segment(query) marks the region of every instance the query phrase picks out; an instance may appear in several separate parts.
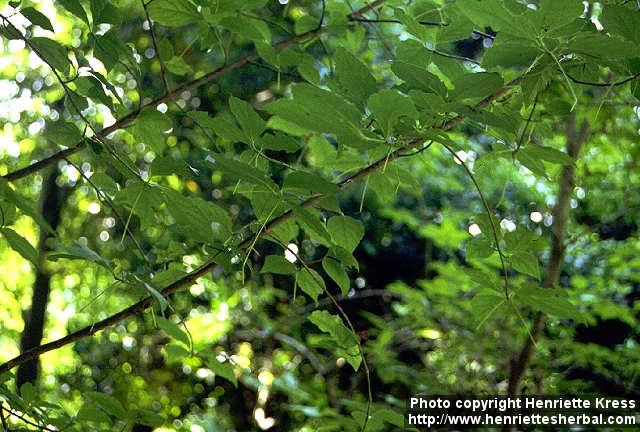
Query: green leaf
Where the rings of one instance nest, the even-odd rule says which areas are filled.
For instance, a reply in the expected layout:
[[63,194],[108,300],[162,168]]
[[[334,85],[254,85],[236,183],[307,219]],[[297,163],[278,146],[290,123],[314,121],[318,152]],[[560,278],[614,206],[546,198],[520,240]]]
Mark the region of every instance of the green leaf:
[[331,237],[325,226],[315,214],[307,209],[299,206],[293,206],[292,209],[296,220],[299,224],[313,239],[329,246],[332,242]]
[[190,356],[190,352],[181,345],[175,344],[168,344],[164,346],[164,350],[167,357],[167,362],[170,364],[183,362],[182,361]]
[[39,55],[54,68],[66,75],[69,71],[70,63],[68,57],[66,48],[56,41],[48,38],[40,37],[32,37],[29,41],[33,46]]
[[498,39],[491,48],[487,50],[482,59],[482,64],[484,68],[493,68],[499,66],[503,68],[520,67],[531,65],[536,58],[540,53],[539,49],[529,41],[523,40],[509,41],[503,42]]
[[31,262],[36,267],[38,267],[38,253],[34,247],[23,237],[10,228],[0,228],[0,232],[4,237],[9,244],[9,246],[17,252],[23,257]]
[[153,107],[147,107],[142,109],[131,128],[132,134],[140,141],[149,145],[157,153],[162,153],[165,143],[165,136],[164,132],[172,128],[173,124],[170,118]]
[[261,273],[270,273],[287,275],[288,274],[292,274],[296,272],[296,266],[290,262],[286,260],[283,256],[277,255],[268,255],[265,259],[264,265],[261,270]]
[[368,99],[368,105],[384,135],[389,138],[393,133],[393,128],[401,117],[406,117],[414,120],[418,115],[414,105],[410,98],[394,90],[389,89],[385,89],[373,95]]
[[117,192],[114,198],[115,203],[127,206],[133,213],[139,217],[142,228],[146,228],[154,226],[156,219],[157,210],[163,203],[163,199],[159,188],[150,185],[144,182],[136,180],[130,183],[124,188]]
[[148,426],[156,428],[162,426],[165,420],[162,416],[152,411],[143,409],[131,409],[128,418],[130,418],[132,423],[137,423]]
[[361,222],[348,216],[334,216],[329,219],[327,223],[327,228],[334,243],[349,252],[353,252],[356,248],[364,236],[364,228]]
[[[281,99],[270,103],[265,106],[266,111],[305,130],[321,133],[333,133],[347,145],[351,145],[360,138],[360,123],[362,115],[359,109],[336,94],[307,84],[297,84],[292,88],[293,100]],[[273,119],[269,123],[271,127]],[[288,127],[285,132],[289,131]]]
[[497,73],[480,72],[478,73],[468,73],[460,76],[453,80],[454,88],[450,93],[450,98],[455,101],[473,98],[481,98],[491,94],[500,88],[503,84],[502,77]]
[[162,330],[169,336],[174,339],[182,343],[186,346],[190,346],[190,339],[188,335],[183,328],[169,320],[163,317],[157,317],[156,320],[158,327]]
[[61,4],[65,9],[79,18],[83,21],[89,26],[89,21],[86,12],[82,6],[79,0],[57,0],[56,3]]
[[532,252],[539,251],[542,247],[542,242],[535,232],[525,229],[520,226],[515,231],[506,233],[504,236],[506,247],[509,252],[522,251],[527,251]]
[[283,185],[283,189],[297,189],[305,191],[309,191],[315,193],[320,193],[329,195],[337,193],[339,191],[339,187],[335,184],[317,175],[301,171],[295,171],[288,174],[285,178]]
[[92,15],[93,25],[96,26],[102,23],[115,24],[119,24],[121,21],[122,13],[113,5],[111,1],[107,0],[90,0],[90,7]]
[[403,61],[398,60],[392,63],[392,70],[396,75],[410,86],[410,87],[420,89],[430,93],[435,93],[445,97],[447,90],[443,82],[438,77],[427,70],[423,67]]
[[176,27],[194,23],[202,19],[196,7],[192,4],[190,0],[155,0],[149,5],[148,10],[150,18],[165,26]]
[[46,137],[56,144],[65,147],[70,147],[78,143],[83,138],[81,133],[74,124],[60,120],[56,122],[48,123],[45,131]]
[[348,276],[341,263],[335,258],[328,256],[322,259],[322,265],[324,270],[336,283],[339,287],[343,295],[347,295],[349,291],[350,285],[350,280]]
[[94,392],[88,392],[87,397],[94,402],[108,414],[117,418],[121,419],[126,417],[126,411],[120,401],[115,398],[114,397],[104,393]]
[[601,59],[613,60],[620,59],[629,59],[640,55],[640,49],[637,44],[623,40],[617,37],[601,35],[602,34],[580,34],[573,39],[569,44],[569,48],[577,53]]
[[275,194],[279,194],[280,190],[278,186],[267,176],[257,169],[243,162],[227,158],[219,154],[215,154],[207,157],[207,161],[227,174],[236,179],[245,181],[251,184],[258,185],[264,187],[271,192]]
[[358,270],[359,266],[358,262],[355,258],[352,253],[339,246],[335,246],[329,249],[329,255],[335,258],[348,268],[352,268]]
[[471,302],[471,309],[473,321],[477,329],[483,326],[488,319],[495,314],[503,311],[506,306],[504,298],[498,293],[494,291],[484,290],[474,296]]
[[311,269],[303,268],[296,273],[296,285],[299,287],[317,303],[318,296],[325,291],[326,287],[323,279],[315,270]]
[[232,116],[228,113],[222,113],[211,119],[207,125],[213,129],[218,136],[233,143],[238,142],[243,142],[245,139],[245,135],[241,129],[236,124]]
[[94,402],[90,401],[83,404],[76,415],[75,420],[81,422],[103,423],[112,424],[111,418],[105,413],[105,411]]
[[78,94],[92,99],[97,102],[101,103],[114,110],[112,100],[104,91],[102,82],[93,76],[80,76],[75,79],[74,82]]
[[4,22],[0,27],[0,34],[4,37],[9,40],[23,40],[23,35],[15,27],[7,25]]
[[524,153],[531,158],[543,160],[550,163],[558,164],[568,166],[574,165],[575,161],[572,157],[565,153],[550,147],[530,144],[526,146],[519,151]]
[[564,0],[560,1],[554,0],[541,0],[539,7],[539,12],[536,14],[538,19],[538,27],[542,29],[544,32],[548,32],[560,27],[566,25],[579,18],[584,13],[584,6],[582,0]]
[[168,308],[169,304],[162,292],[157,289],[149,283],[137,277],[134,277],[135,281],[139,283],[146,292],[153,297],[157,301],[161,311],[163,312]]
[[517,251],[511,255],[510,259],[513,266],[516,270],[520,272],[534,277],[539,280],[541,278],[539,265],[537,256],[531,252],[525,251]]
[[229,100],[229,106],[234,116],[244,132],[250,143],[256,142],[266,126],[265,121],[255,112],[250,104],[238,98],[231,96]]
[[535,39],[537,33],[534,27],[528,18],[523,15],[511,13],[505,6],[504,0],[457,0],[455,3],[461,13],[468,17],[468,19],[482,29],[490,27],[499,33],[516,36],[529,39]]
[[372,422],[376,422],[380,423],[385,422],[395,426],[398,428],[404,428],[404,418],[403,414],[391,409],[376,409],[372,416]]
[[467,257],[469,260],[478,259],[485,259],[492,255],[494,251],[492,246],[492,242],[480,237],[477,237],[470,240],[467,244]]
[[293,153],[297,151],[301,148],[301,144],[294,138],[281,132],[277,132],[276,134],[265,134],[260,137],[260,141],[263,149],[278,151],[284,151],[288,153]]
[[87,246],[77,240],[72,246],[62,246],[57,248],[56,251],[49,254],[48,259],[55,260],[62,258],[73,259],[83,259],[97,264],[111,271],[112,267],[111,262],[97,253]]
[[29,204],[29,200],[17,194],[8,184],[6,180],[0,177],[0,197],[13,204],[25,214],[35,220],[37,224],[51,235],[56,236],[56,232],[52,229],[48,222],[44,219],[41,213],[37,211]]
[[237,387],[237,378],[234,372],[233,367],[229,361],[223,362],[219,362],[214,356],[209,356],[206,364],[208,368],[212,370],[216,375],[221,377],[227,380]]
[[54,29],[49,19],[43,14],[37,10],[32,7],[27,7],[20,10],[20,13],[28,19],[31,23],[40,27],[46,30],[52,31],[53,33]]
[[131,61],[131,50],[121,42],[113,28],[104,34],[93,38],[94,48],[94,55],[101,60],[108,72],[113,69],[120,59],[123,61]]
[[362,359],[360,355],[358,343],[356,337],[344,324],[342,320],[339,316],[333,315],[326,311],[322,311],[316,310],[310,314],[309,319],[315,325],[322,331],[329,334],[338,347],[338,355],[343,355],[355,371],[358,369]]
[[388,176],[383,173],[378,171],[370,175],[367,180],[368,185],[376,194],[381,203],[393,202],[397,188],[396,187]]
[[629,8],[620,6],[607,4],[603,9],[601,18],[599,18],[606,31],[614,35],[620,36],[629,41],[634,42],[637,44],[640,43],[640,14],[632,12]]
[[560,289],[540,287],[534,284],[526,283],[517,292],[515,298],[518,301],[530,307],[535,310],[563,319],[572,319],[579,322],[584,322],[584,315],[576,306],[567,299],[566,292]]
[[20,387],[20,395],[26,404],[31,405],[35,401],[37,397],[37,393],[34,385],[30,382],[24,382]]
[[376,91],[376,81],[367,68],[358,58],[342,47],[338,47],[333,55],[333,59],[335,63],[334,80],[336,89],[342,94],[363,107],[368,97]]
[[169,61],[165,62],[166,68],[171,72],[176,75],[181,76],[193,72],[192,67],[185,62],[183,58],[173,56]]
[[166,198],[167,205],[167,209],[176,222],[175,229],[190,240],[202,243],[211,244],[217,241],[224,242],[230,237],[232,228],[232,223],[227,211],[213,203],[198,197],[187,197],[176,191],[170,190],[165,190],[164,194]]
[[187,178],[193,176],[193,172],[184,161],[175,159],[171,156],[161,156],[154,159],[150,166],[150,176],[166,176],[176,174],[181,178]]
[[529,152],[524,151],[524,149],[522,149],[515,154],[519,162],[527,168],[533,173],[541,177],[548,178],[547,172],[543,162],[536,156],[532,156]]

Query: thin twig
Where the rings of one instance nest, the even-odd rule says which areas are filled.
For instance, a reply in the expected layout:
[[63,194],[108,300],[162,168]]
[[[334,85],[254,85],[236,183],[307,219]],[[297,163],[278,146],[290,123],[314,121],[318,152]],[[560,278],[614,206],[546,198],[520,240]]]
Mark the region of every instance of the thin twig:
[[522,131],[516,147],[516,151],[518,151],[524,143],[524,137],[528,128],[530,124],[537,105],[539,96],[538,92],[535,97],[534,102],[528,117]]
[[613,87],[623,85],[639,77],[640,77],[640,72],[619,81],[613,82],[592,82],[580,80],[567,73],[568,78],[575,83],[585,85],[601,87]]
[[497,252],[498,252],[504,277],[504,286],[505,300],[509,301],[510,296],[509,291],[509,282],[507,269],[503,251],[502,251],[498,237],[498,229],[495,224],[492,211],[475,177],[465,162],[453,150],[449,145],[443,142],[439,142],[458,162],[465,170],[469,177],[472,181],[480,197],[488,217],[492,230],[493,237]]
[[170,93],[170,86],[167,77],[167,72],[165,63],[161,56],[156,37],[153,24],[149,16],[147,5],[143,0],[141,0],[147,22],[148,23],[153,46],[157,57],[159,61],[161,70],[161,77],[163,81],[165,89],[165,95]]
[[66,158],[65,161],[75,168],[81,176],[95,191],[98,199],[109,207],[119,221],[124,227],[125,233],[127,233],[142,256],[145,261],[149,264],[151,263],[147,255],[141,245],[135,237],[116,208],[112,200],[101,190],[93,182],[82,170],[82,169],[75,164],[70,159]]
[[[50,428],[46,426],[43,426],[32,421],[28,419],[23,415],[10,409],[6,408],[0,403],[0,412],[5,411],[11,416],[15,416],[16,417],[26,424],[35,427],[40,430],[50,432],[59,432],[58,430]],[[6,425],[3,414],[2,418],[3,422],[3,427],[5,427],[6,431],[10,431]]]

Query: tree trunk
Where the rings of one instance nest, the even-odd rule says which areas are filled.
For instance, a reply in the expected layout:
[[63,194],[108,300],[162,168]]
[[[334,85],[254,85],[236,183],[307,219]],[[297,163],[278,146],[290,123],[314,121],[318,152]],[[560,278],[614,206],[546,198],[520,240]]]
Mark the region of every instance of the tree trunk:
[[[559,178],[559,188],[555,206],[553,210],[552,240],[551,253],[547,265],[547,275],[542,287],[549,288],[558,284],[565,247],[564,240],[566,234],[570,207],[571,196],[575,183],[575,166],[564,166]],[[521,382],[526,372],[535,348],[534,342],[540,338],[545,322],[545,314],[537,313],[531,331],[531,336],[527,338],[520,352],[512,362],[508,385],[508,397],[518,396]],[[571,159],[577,160],[581,148],[590,135],[590,128],[586,120],[580,127],[580,131],[576,129],[576,117],[574,113],[568,118],[566,126],[566,135],[567,139],[566,150]]]
[[[36,271],[36,276],[33,288],[31,307],[24,315],[24,328],[21,339],[21,352],[40,345],[42,339],[50,290],[50,275],[46,268],[44,256],[49,249],[47,243],[49,236],[45,230],[41,229],[39,238],[38,251],[40,263],[39,267]],[[41,193],[41,215],[55,231],[60,221],[60,215],[63,201],[62,192],[56,183],[57,169],[52,169],[47,172],[43,181]],[[38,360],[34,359],[23,364],[18,368],[16,382],[18,387],[27,382],[35,383],[37,379],[39,366]]]

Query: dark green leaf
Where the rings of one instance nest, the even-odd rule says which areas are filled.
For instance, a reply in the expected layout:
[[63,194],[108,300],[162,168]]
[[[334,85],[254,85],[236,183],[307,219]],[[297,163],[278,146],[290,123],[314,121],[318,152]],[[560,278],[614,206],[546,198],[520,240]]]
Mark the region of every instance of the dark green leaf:
[[230,108],[237,121],[240,125],[250,143],[256,142],[266,126],[266,123],[262,119],[253,109],[250,104],[242,100],[232,96],[229,100]]
[[326,289],[324,281],[320,275],[315,270],[304,268],[297,272],[296,277],[296,284],[308,295],[317,303],[318,296],[323,293]]
[[335,64],[334,78],[338,88],[342,94],[363,107],[368,97],[376,91],[376,82],[368,69],[358,58],[342,47],[338,47],[335,52],[333,57]]
[[322,311],[316,310],[309,315],[309,320],[314,324],[322,331],[329,334],[338,347],[338,355],[344,355],[347,360],[354,370],[358,369],[362,359],[360,355],[358,343],[356,336],[345,326],[342,320],[339,316],[333,315],[326,311]]
[[194,72],[191,66],[185,62],[183,58],[179,57],[173,57],[169,60],[165,64],[168,70],[174,74],[181,76]]
[[296,269],[295,265],[288,261],[282,256],[276,255],[268,255],[265,259],[264,265],[261,270],[261,273],[267,273],[282,274],[286,275],[295,273]]
[[519,272],[527,274],[534,277],[539,280],[541,278],[539,266],[538,259],[536,255],[530,252],[526,251],[517,251],[511,255],[510,259],[513,266]]
[[338,186],[333,183],[328,181],[317,175],[301,171],[295,171],[288,174],[285,178],[283,186],[283,189],[298,189],[315,193],[330,194],[336,194],[339,190]]
[[48,123],[45,131],[46,137],[56,144],[65,147],[71,147],[79,142],[82,138],[82,134],[74,124],[66,122],[60,120],[52,123]]
[[126,417],[126,411],[120,401],[115,398],[114,397],[104,393],[94,392],[89,392],[87,395],[89,399],[93,401],[108,414],[121,419]]
[[364,236],[364,228],[361,222],[348,216],[334,216],[329,219],[327,223],[327,227],[333,241],[333,243],[343,248],[349,252],[353,252]]
[[89,21],[86,12],[82,6],[79,0],[58,0],[55,2],[62,5],[65,9],[73,14],[82,20],[88,25]]
[[53,33],[54,29],[49,19],[43,14],[37,10],[32,7],[27,7],[20,10],[20,13],[26,17],[31,23],[40,27],[46,30],[52,31]]
[[481,73],[470,73],[464,74],[455,79],[453,82],[455,88],[451,91],[450,96],[452,100],[461,100],[473,98],[481,98],[493,93],[503,85],[502,77],[496,73],[479,72]]
[[164,190],[167,204],[167,209],[176,222],[175,229],[190,240],[203,243],[211,244],[216,241],[225,242],[231,234],[232,223],[227,211],[213,203],[196,197],[187,197],[173,190]]
[[384,135],[388,137],[392,135],[395,126],[401,117],[406,117],[410,119],[417,119],[417,112],[410,98],[394,90],[389,89],[385,89],[373,95],[368,100],[368,105]]
[[314,213],[307,209],[297,206],[292,207],[296,220],[305,231],[315,240],[327,245],[332,243],[331,237],[325,226]]
[[190,346],[190,339],[188,335],[184,329],[180,325],[176,324],[169,320],[165,318],[161,317],[157,317],[156,320],[158,327],[164,331],[167,335],[176,340],[182,343],[186,346]]
[[324,270],[336,283],[339,287],[343,295],[347,295],[349,291],[350,285],[350,281],[348,276],[341,263],[336,259],[332,257],[328,256],[322,260],[322,265]]
[[32,37],[29,42],[34,47],[38,54],[40,56],[54,68],[66,75],[69,71],[70,63],[68,57],[66,48],[56,41],[42,37]]
[[191,2],[190,0],[154,0],[148,7],[150,18],[165,26],[176,27],[194,23],[200,20],[201,17],[196,8]]
[[227,174],[236,179],[245,181],[251,184],[258,185],[263,187],[275,194],[279,193],[279,187],[267,176],[257,169],[243,162],[227,158],[219,154],[214,154],[211,156],[207,157],[207,161]]

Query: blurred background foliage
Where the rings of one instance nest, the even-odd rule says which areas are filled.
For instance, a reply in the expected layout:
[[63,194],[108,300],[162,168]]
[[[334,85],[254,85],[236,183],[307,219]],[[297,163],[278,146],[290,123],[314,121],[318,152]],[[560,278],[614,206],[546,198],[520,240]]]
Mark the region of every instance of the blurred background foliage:
[[[182,197],[198,197],[227,209],[236,228],[251,222],[255,209],[238,192],[238,183],[205,162],[212,150],[242,151],[216,131],[212,119],[229,118],[229,96],[249,101],[266,120],[265,103],[290,95],[290,83],[314,79],[327,84],[339,46],[360,59],[382,87],[410,88],[392,73],[393,60],[416,39],[451,56],[434,56],[441,80],[478,68],[491,52],[518,38],[497,23],[474,33],[452,1],[391,1],[364,16],[371,20],[398,19],[401,23],[347,22],[345,17],[364,2],[332,0],[248,1],[184,1],[206,21],[180,21],[182,15],[162,15],[156,8],[181,2],[153,0],[146,6],[155,18],[156,45],[140,1],[26,1],[1,3],[3,15],[33,36],[51,38],[70,49],[86,73],[66,76],[82,112],[98,129],[164,93],[165,81],[173,88],[258,49],[259,57],[199,88],[190,88],[157,109],[168,116],[122,129],[109,137],[118,157],[111,160],[98,143],[12,185],[22,198],[37,208],[44,195],[57,197],[42,212],[58,234],[46,243],[35,220],[2,198],[2,227],[12,229],[33,246],[40,271],[4,236],[0,246],[0,361],[17,356],[40,272],[47,275],[45,342],[105,318],[149,293],[142,288],[114,280],[114,274],[163,274],[170,279],[200,266],[212,251],[197,241],[198,219],[177,227],[154,195],[130,188],[129,169]],[[27,371],[18,392],[15,373],[1,376],[3,406],[25,414],[5,416],[12,430],[35,430],[45,425],[62,430],[206,431],[293,430],[358,430],[367,406],[367,380],[362,368],[355,372],[327,337],[307,320],[317,307],[338,313],[324,294],[317,304],[296,290],[292,276],[258,272],[268,254],[283,255],[282,245],[261,241],[247,259],[250,271],[233,259],[169,298],[170,307],[162,313],[158,305],[92,336],[41,355],[38,378]],[[640,304],[640,243],[638,232],[640,197],[638,79],[621,86],[586,85],[579,82],[611,83],[640,71],[640,56],[618,59],[613,51],[609,59],[594,57],[578,66],[569,63],[571,81],[555,65],[529,101],[523,93],[507,94],[489,114],[470,112],[467,120],[448,135],[458,157],[471,167],[504,235],[525,230],[534,234],[533,260],[508,273],[516,286],[532,279],[524,273],[547,273],[561,165],[511,156],[525,141],[564,150],[568,127],[588,123],[590,131],[579,157],[570,198],[566,248],[558,284],[578,313],[550,317],[523,380],[523,392],[533,394],[592,393],[639,397],[640,363],[638,316]],[[350,270],[347,290],[325,279],[355,328],[370,366],[374,405],[367,430],[400,430],[405,398],[419,392],[443,394],[499,394],[506,393],[511,363],[524,343],[536,308],[522,307],[520,316],[505,308],[488,316],[474,300],[483,287],[477,278],[500,278],[498,254],[472,253],[474,239],[483,231],[483,204],[459,160],[435,144],[421,154],[394,162],[403,178],[399,183],[375,176],[337,194],[340,209],[364,225],[364,238],[354,252],[359,267]],[[64,120],[86,128],[53,72],[22,40],[3,37],[0,59],[0,174],[7,174],[69,146],[69,135],[47,135],[49,125]],[[281,180],[289,165],[305,164],[332,181],[357,166],[330,138],[305,135],[303,151],[268,153],[282,164],[271,164],[272,178]],[[322,16],[329,33],[274,54],[261,37],[277,42],[315,28]],[[300,257],[314,265],[322,260],[321,245],[291,226]],[[615,2],[590,2],[582,22],[595,32],[600,14]],[[526,52],[509,67],[490,57],[506,80],[531,62]],[[40,257],[63,246],[89,261],[58,255],[46,261]],[[453,23],[444,28],[415,23],[444,15]],[[631,23],[640,21],[634,2],[623,2]],[[32,12],[23,12],[32,6],[52,23],[54,33]],[[490,1],[514,9],[528,2]],[[222,18],[208,15],[226,8],[232,12]]]

